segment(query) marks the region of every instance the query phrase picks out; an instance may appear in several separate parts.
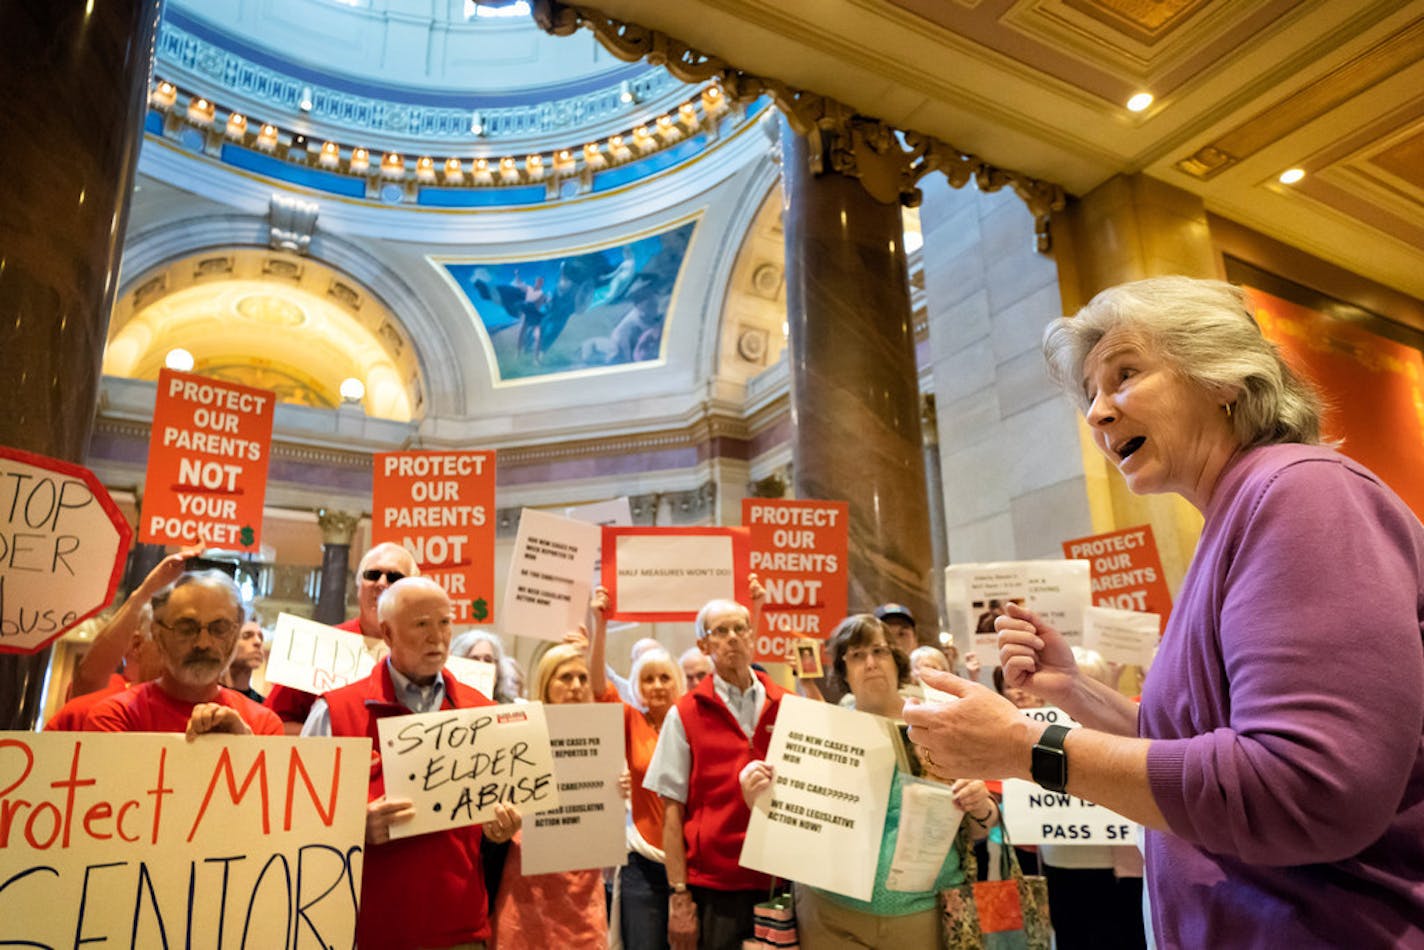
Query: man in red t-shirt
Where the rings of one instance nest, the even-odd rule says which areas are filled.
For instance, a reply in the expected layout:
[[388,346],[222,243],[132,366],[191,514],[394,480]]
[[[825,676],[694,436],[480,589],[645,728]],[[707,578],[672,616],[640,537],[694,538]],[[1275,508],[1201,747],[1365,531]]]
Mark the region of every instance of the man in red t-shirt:
[[64,704],[44,726],[44,731],[82,731],[89,712],[98,704],[134,685],[156,679],[164,670],[163,659],[152,636],[151,626],[152,618],[151,608],[146,602],[139,615],[136,628],[130,638],[129,650],[124,654],[122,675],[113,673],[109,683],[102,689],[76,696]]
[[84,726],[89,731],[126,732],[186,732],[189,737],[208,732],[282,735],[281,723],[276,715],[239,693],[220,686],[218,680],[233,654],[245,613],[239,591],[232,579],[218,570],[185,574],[152,598],[153,633],[164,667],[158,678],[113,696],[91,708]]
[[[384,542],[369,549],[359,563],[357,574],[359,616],[336,625],[335,629],[356,633],[368,638],[378,639],[383,636],[376,606],[382,593],[400,579],[419,575],[419,568],[413,555],[406,548],[392,542]],[[279,716],[287,735],[299,735],[317,697],[311,693],[271,683],[264,705]]]

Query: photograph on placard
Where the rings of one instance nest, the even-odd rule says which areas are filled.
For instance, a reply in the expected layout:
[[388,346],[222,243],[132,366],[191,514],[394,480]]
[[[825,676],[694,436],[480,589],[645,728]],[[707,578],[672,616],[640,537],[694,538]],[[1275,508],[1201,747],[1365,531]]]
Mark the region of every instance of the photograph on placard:
[[795,675],[799,678],[817,678],[825,675],[821,659],[821,641],[813,638],[800,638],[795,641]]

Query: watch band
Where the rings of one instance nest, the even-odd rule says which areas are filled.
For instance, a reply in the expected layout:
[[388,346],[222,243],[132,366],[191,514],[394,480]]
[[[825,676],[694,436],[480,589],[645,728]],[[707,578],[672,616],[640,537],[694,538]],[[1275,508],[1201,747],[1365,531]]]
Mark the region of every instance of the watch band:
[[1054,724],[1047,727],[1032,750],[1031,769],[1032,778],[1038,784],[1046,789],[1056,792],[1065,792],[1068,781],[1068,767],[1064,739],[1071,729],[1062,725]]
[[670,885],[670,888],[673,893],[680,894],[688,892],[688,885],[684,883],[676,883]]

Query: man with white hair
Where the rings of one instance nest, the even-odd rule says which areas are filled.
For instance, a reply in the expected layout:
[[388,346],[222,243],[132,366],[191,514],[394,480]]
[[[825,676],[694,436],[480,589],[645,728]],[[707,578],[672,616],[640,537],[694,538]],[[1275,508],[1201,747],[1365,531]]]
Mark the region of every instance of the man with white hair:
[[753,931],[753,907],[768,894],[772,880],[766,875],[740,866],[739,857],[751,813],[740,795],[739,773],[748,762],[766,755],[783,690],[752,666],[755,625],[765,593],[754,574],[749,579],[752,609],[728,600],[712,600],[701,609],[696,620],[697,647],[710,659],[714,672],[688,693],[667,713],[643,786],[661,795],[665,805],[663,843],[670,891],[668,937],[673,950],[738,950]]
[[380,763],[378,720],[390,716],[491,705],[489,698],[455,680],[446,669],[455,612],[444,589],[430,579],[410,577],[392,583],[377,602],[380,631],[391,652],[366,678],[324,695],[314,704],[301,734],[321,736],[366,736],[372,743],[364,865],[356,944],[362,948],[484,946],[491,933],[480,851],[482,838],[499,845],[509,841],[520,826],[521,817],[513,806],[496,804],[496,817],[486,823],[392,840],[390,827],[416,816],[415,804],[407,799],[386,797]]
[[[401,579],[420,575],[419,568],[413,555],[401,545],[384,541],[368,550],[359,563],[357,573],[359,615],[337,625],[335,629],[359,634],[374,639],[382,637],[377,605],[382,594]],[[264,704],[279,716],[288,735],[295,735],[300,733],[316,699],[316,695],[272,683]]]
[[133,687],[96,705],[86,717],[85,728],[90,731],[127,732],[186,732],[189,737],[208,732],[282,735],[282,726],[276,715],[236,691],[220,686],[219,679],[232,657],[245,613],[239,590],[231,578],[218,570],[184,574],[152,598],[153,636],[164,666],[157,679]]
[[689,691],[696,688],[713,671],[711,662],[706,653],[697,646],[693,646],[682,654],[679,661],[684,673]]

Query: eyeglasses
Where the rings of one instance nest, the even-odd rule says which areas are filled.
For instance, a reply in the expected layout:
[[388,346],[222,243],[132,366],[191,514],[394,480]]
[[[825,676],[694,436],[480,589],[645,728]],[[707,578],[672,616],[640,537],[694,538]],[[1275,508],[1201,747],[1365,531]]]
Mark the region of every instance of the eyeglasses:
[[216,639],[225,639],[238,629],[240,625],[231,620],[221,618],[204,624],[190,618],[185,618],[179,620],[171,625],[162,621],[154,620],[154,624],[165,629],[173,632],[181,638],[189,640],[196,639],[201,632],[206,629],[210,636]]
[[393,570],[368,569],[362,572],[361,577],[366,581],[374,583],[377,582],[384,576],[388,584],[393,584],[405,578],[405,574],[401,572]]
[[849,650],[845,653],[844,658],[847,663],[864,663],[868,657],[873,657],[878,661],[887,661],[891,655],[891,650],[883,645],[877,645],[867,648],[857,648]]
[[748,633],[751,629],[749,625],[743,622],[736,622],[736,623],[720,625],[708,631],[707,636],[719,639],[724,639],[733,636],[742,636]]

